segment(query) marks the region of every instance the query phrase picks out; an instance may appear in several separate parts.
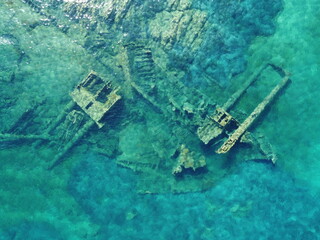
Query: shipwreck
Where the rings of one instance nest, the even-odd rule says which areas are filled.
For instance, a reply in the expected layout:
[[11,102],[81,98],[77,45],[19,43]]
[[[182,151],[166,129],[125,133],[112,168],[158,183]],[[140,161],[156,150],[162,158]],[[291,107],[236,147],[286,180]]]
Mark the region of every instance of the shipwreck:
[[[233,169],[238,161],[251,160],[263,160],[275,165],[277,158],[276,150],[263,134],[255,131],[255,127],[262,121],[278,97],[290,82],[290,74],[282,68],[271,63],[263,65],[242,82],[232,91],[221,86],[211,74],[214,64],[206,63],[201,76],[210,82],[209,91],[203,91],[194,86],[189,86],[183,81],[190,70],[183,69],[192,59],[185,57],[186,62],[180,68],[178,63],[169,67],[174,45],[184,49],[183,53],[195,55],[201,47],[207,32],[211,25],[209,16],[205,10],[193,9],[191,1],[182,1],[168,0],[149,22],[141,21],[139,26],[142,32],[131,38],[119,30],[125,25],[136,21],[136,10],[132,0],[103,2],[97,0],[80,3],[62,1],[48,8],[42,7],[38,1],[30,0],[21,0],[39,15],[39,20],[27,26],[30,32],[40,26],[49,26],[64,34],[95,59],[94,64],[101,66],[98,73],[89,69],[76,80],[82,79],[70,92],[69,101],[57,116],[51,117],[49,122],[43,126],[35,125],[36,120],[44,115],[47,107],[45,101],[39,103],[22,113],[18,119],[0,135],[0,142],[15,142],[19,144],[31,141],[33,149],[50,148],[53,153],[50,158],[45,160],[48,170],[53,171],[64,166],[65,162],[81,142],[96,152],[107,156],[121,166],[131,169],[137,173],[137,192],[142,193],[153,193],[201,191],[209,188]],[[262,89],[267,89],[264,94],[245,100],[260,84]],[[165,18],[165,23],[160,26],[158,22]],[[253,106],[250,110],[247,105]]]

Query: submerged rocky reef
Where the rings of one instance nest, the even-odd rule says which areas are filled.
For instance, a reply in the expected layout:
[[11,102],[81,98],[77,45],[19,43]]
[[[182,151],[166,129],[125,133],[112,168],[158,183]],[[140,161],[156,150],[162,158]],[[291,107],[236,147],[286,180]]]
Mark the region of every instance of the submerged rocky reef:
[[82,34],[83,39],[80,43],[100,60],[106,62],[109,55],[113,56],[121,51],[120,45],[124,43],[145,40],[155,53],[155,59],[158,65],[165,69],[179,75],[186,83],[205,85],[216,82],[222,85],[227,85],[231,78],[245,69],[246,50],[253,39],[258,36],[268,36],[275,32],[274,19],[282,8],[282,0],[263,0],[258,2],[254,0],[236,1],[194,1],[190,0],[146,1],[131,0],[121,1],[103,1],[99,0],[85,1],[42,1],[24,0],[37,12],[48,17],[45,21],[33,23],[30,27],[34,28],[40,25],[54,25],[71,37],[76,39],[76,35]]

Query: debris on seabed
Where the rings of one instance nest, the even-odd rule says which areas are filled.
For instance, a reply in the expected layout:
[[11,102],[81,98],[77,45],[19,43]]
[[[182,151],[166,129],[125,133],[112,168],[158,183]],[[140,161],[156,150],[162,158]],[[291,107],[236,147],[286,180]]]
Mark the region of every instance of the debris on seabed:
[[196,158],[195,153],[190,151],[183,143],[180,147],[179,151],[180,153],[177,159],[177,165],[173,168],[172,173],[173,175],[177,175],[182,173],[184,169],[191,169],[194,171],[195,171],[200,168],[205,167],[206,165],[205,157],[203,156]]

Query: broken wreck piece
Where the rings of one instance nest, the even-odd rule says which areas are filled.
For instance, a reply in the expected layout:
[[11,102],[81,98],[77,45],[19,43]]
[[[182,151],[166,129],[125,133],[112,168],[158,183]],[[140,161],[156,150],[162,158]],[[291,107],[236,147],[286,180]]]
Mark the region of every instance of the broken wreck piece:
[[90,72],[88,76],[80,82],[76,88],[70,94],[73,100],[80,106],[83,111],[89,115],[91,119],[95,121],[99,128],[103,127],[104,125],[101,120],[109,110],[117,101],[122,98],[116,92],[121,88],[112,89],[110,82],[105,82],[94,72]]

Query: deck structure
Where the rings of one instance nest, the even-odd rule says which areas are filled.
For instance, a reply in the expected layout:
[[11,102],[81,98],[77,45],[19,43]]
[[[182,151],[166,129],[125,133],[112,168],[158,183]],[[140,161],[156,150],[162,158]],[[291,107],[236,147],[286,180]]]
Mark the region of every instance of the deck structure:
[[203,143],[207,144],[213,140],[218,138],[220,136],[226,131],[226,127],[231,125],[238,126],[239,124],[237,120],[230,114],[228,113],[231,109],[239,100],[245,93],[248,89],[250,87],[255,83],[263,71],[268,65],[265,65],[259,69],[256,74],[252,75],[252,77],[237,91],[232,95],[222,107],[217,107],[213,115],[208,116],[203,123],[197,130],[197,134],[200,139]]
[[248,129],[252,124],[260,115],[270,103],[282,88],[286,86],[289,80],[289,75],[286,75],[281,81],[270,93],[254,110],[246,119],[229,137],[217,151],[216,149],[216,153],[220,154],[223,153],[227,153],[235,144]]
[[82,80],[70,94],[73,100],[84,112],[90,116],[90,117],[98,126],[100,128],[104,126],[104,123],[100,121],[110,109],[117,101],[121,99],[121,96],[116,95],[120,88],[118,87],[112,90],[111,82],[105,82],[94,72],[90,72],[86,78]]
[[[56,154],[53,160],[53,164],[48,168],[51,170],[62,162],[65,155],[75,144],[79,140],[87,133],[92,126],[96,124],[100,129],[106,124],[102,120],[107,113],[122,97],[116,93],[120,90],[120,87],[113,88],[111,82],[106,82],[101,78],[95,72],[91,71],[75,88],[70,94],[73,100],[68,103],[65,109],[51,125],[48,130],[48,136],[56,131],[60,137],[57,141],[58,149],[58,154]],[[77,110],[76,106],[80,107],[81,110]]]
[[[272,64],[267,64],[260,69],[257,73],[245,83],[243,87],[233,94],[223,106],[224,107],[217,107],[214,114],[208,117],[204,122],[204,124],[199,127],[197,131],[198,137],[206,144],[216,139],[226,133],[228,137],[224,142],[216,151],[216,153],[221,154],[229,152],[234,145],[240,140],[240,142],[247,142],[253,144],[259,145],[260,150],[268,157],[272,157],[270,159],[274,164],[276,160],[275,154],[270,153],[270,147],[268,147],[268,154],[266,151],[264,146],[269,146],[268,144],[257,141],[253,141],[248,139],[249,134],[248,129],[252,124],[272,101],[275,97],[288,83],[290,74],[284,70]],[[240,123],[228,112],[244,94],[250,86],[254,84],[261,74],[268,66],[272,67],[276,71],[283,77],[280,81],[260,104],[258,104],[251,114],[245,119],[243,123]]]

